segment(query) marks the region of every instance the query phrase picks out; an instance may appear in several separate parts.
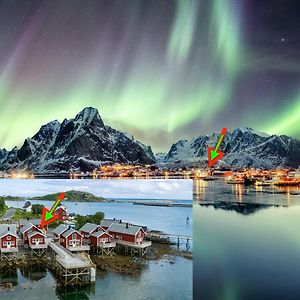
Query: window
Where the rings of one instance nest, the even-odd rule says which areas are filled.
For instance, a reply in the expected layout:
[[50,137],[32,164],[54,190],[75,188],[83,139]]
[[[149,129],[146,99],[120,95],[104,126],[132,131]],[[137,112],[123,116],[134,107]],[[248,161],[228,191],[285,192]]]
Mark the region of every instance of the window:
[[7,237],[7,240],[11,240],[11,236],[9,234]]
[[72,239],[76,239],[76,233],[73,233],[72,235]]

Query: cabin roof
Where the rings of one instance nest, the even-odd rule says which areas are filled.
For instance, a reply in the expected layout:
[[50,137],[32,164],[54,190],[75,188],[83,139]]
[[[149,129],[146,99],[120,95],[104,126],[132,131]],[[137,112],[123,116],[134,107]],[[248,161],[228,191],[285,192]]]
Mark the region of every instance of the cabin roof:
[[8,231],[14,233],[16,233],[16,224],[1,224],[0,227],[0,233]]
[[86,223],[85,225],[80,228],[80,231],[91,233],[94,230],[98,228],[102,229],[100,228],[102,227],[98,224],[90,223]]
[[114,223],[118,223],[122,220],[112,219],[103,219],[100,223],[101,226],[104,227],[108,227],[112,224]]
[[35,226],[31,223],[27,223],[24,227],[21,228],[20,232],[23,234],[24,233],[32,227]]
[[94,233],[90,235],[93,237],[99,238],[101,235],[106,234],[110,236],[111,236],[108,232],[104,231],[96,231],[98,232],[94,232]]
[[30,223],[36,226],[40,225],[41,221],[41,219],[31,219],[29,220],[23,219],[19,221],[20,226],[21,225],[25,225],[24,226]]
[[64,209],[62,210],[67,211],[67,209],[64,205],[60,205],[56,208],[55,212],[56,211],[60,209]]
[[80,235],[81,237],[82,235],[76,230],[71,228],[69,229],[62,234],[62,236],[66,238],[71,234],[76,233]]
[[124,223],[112,223],[108,229],[108,231],[110,231],[127,234],[130,235],[136,235],[141,228],[144,231],[142,228],[142,227],[134,225],[128,225]]
[[14,224],[3,224],[1,225],[0,226],[0,238],[1,238],[9,234],[17,238],[19,237],[16,234],[16,225]]
[[43,233],[39,231],[35,230],[31,232],[28,236],[28,238],[30,238],[37,234],[41,235],[45,237],[47,236]]
[[64,232],[69,229],[69,226],[62,224],[61,224],[53,230],[53,233],[57,235],[60,235]]

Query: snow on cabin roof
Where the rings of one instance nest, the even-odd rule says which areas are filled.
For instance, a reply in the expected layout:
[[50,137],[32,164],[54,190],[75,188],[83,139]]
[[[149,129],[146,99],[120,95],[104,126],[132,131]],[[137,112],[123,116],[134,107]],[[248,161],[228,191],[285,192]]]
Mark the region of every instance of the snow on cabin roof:
[[45,237],[47,236],[43,233],[39,231],[35,230],[31,232],[28,236],[28,238],[30,238],[37,234],[39,234]]
[[0,238],[4,237],[5,235],[9,234],[16,237],[17,238],[19,237],[16,234],[16,225],[14,224],[3,224],[1,225],[0,226]]
[[104,231],[99,231],[97,232],[93,232],[95,233],[91,234],[92,237],[96,237],[97,238],[104,234],[106,234],[110,236],[111,236],[108,232]]
[[70,229],[66,231],[61,235],[66,238],[67,238],[70,234],[77,233],[81,236],[82,236],[77,230],[70,228]]
[[69,229],[69,226],[62,224],[61,224],[53,230],[53,233],[57,235],[60,235],[64,232]]
[[134,225],[128,225],[124,223],[112,223],[108,229],[109,233],[111,231],[121,233],[132,235],[136,235],[141,228],[143,231],[142,227]]
[[100,223],[101,226],[104,227],[108,227],[112,224],[114,223],[118,223],[122,220],[110,219],[103,219]]
[[85,225],[80,228],[80,231],[91,233],[91,232],[99,227],[101,228],[101,226],[97,224],[91,223],[86,223]]

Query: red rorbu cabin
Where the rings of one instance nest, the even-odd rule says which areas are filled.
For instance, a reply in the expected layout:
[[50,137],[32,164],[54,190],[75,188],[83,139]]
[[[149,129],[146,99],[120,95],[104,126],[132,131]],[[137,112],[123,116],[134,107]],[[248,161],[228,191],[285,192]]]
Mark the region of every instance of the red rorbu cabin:
[[28,245],[28,236],[31,232],[36,231],[42,233],[42,232],[39,228],[34,225],[30,223],[29,223],[23,227],[22,228],[20,231],[20,233],[21,233],[24,244],[24,245]]
[[103,244],[107,244],[112,242],[112,237],[109,233],[105,232],[102,231],[102,232],[99,231],[92,234],[91,233],[90,240],[90,245],[93,246],[99,246]]
[[118,240],[120,240],[136,244],[139,244],[143,242],[145,236],[145,232],[143,228],[139,226],[126,224],[122,223],[112,223],[108,229],[109,234],[111,235],[113,239]]
[[78,231],[71,228],[68,229],[68,230],[61,234],[60,239],[60,243],[62,246],[70,251],[89,251],[90,249],[90,247],[89,246],[83,245],[83,238],[82,236]]
[[12,256],[10,255],[15,256],[15,254],[18,250],[18,244],[17,246],[18,237],[16,234],[16,226],[12,224],[2,224],[4,225],[0,225],[0,246],[1,258],[5,257],[9,259]]
[[67,208],[65,206],[61,205],[55,210],[54,214],[55,213],[58,217],[57,221],[64,221],[68,220],[68,215]]
[[40,256],[44,253],[47,247],[46,239],[46,235],[43,233],[42,232],[33,230],[28,235],[28,245],[31,250],[36,254]]
[[86,239],[90,238],[91,234],[93,234],[95,232],[103,232],[105,231],[100,225],[91,223],[87,223],[82,227],[80,229],[80,233],[82,234],[83,238],[87,238]]

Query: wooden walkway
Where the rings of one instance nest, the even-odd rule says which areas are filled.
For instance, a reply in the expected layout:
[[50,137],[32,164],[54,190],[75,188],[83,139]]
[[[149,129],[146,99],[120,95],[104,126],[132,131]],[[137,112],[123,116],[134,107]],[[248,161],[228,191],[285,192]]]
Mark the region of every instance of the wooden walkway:
[[146,236],[151,239],[151,237],[156,238],[173,238],[187,240],[191,240],[194,238],[190,235],[183,235],[171,234],[160,232],[148,232],[147,231]]
[[57,265],[56,272],[57,276],[61,278],[64,285],[81,284],[88,284],[95,281],[96,273],[96,268],[89,258],[82,255],[76,255],[71,252],[55,242],[49,242],[49,247],[56,255],[55,260],[56,258]]
[[88,267],[90,266],[90,262],[82,257],[76,256],[66,249],[64,248],[60,245],[56,243],[51,241],[50,243],[49,241],[49,247],[56,253],[58,257],[56,258],[58,262],[66,268],[75,268]]

